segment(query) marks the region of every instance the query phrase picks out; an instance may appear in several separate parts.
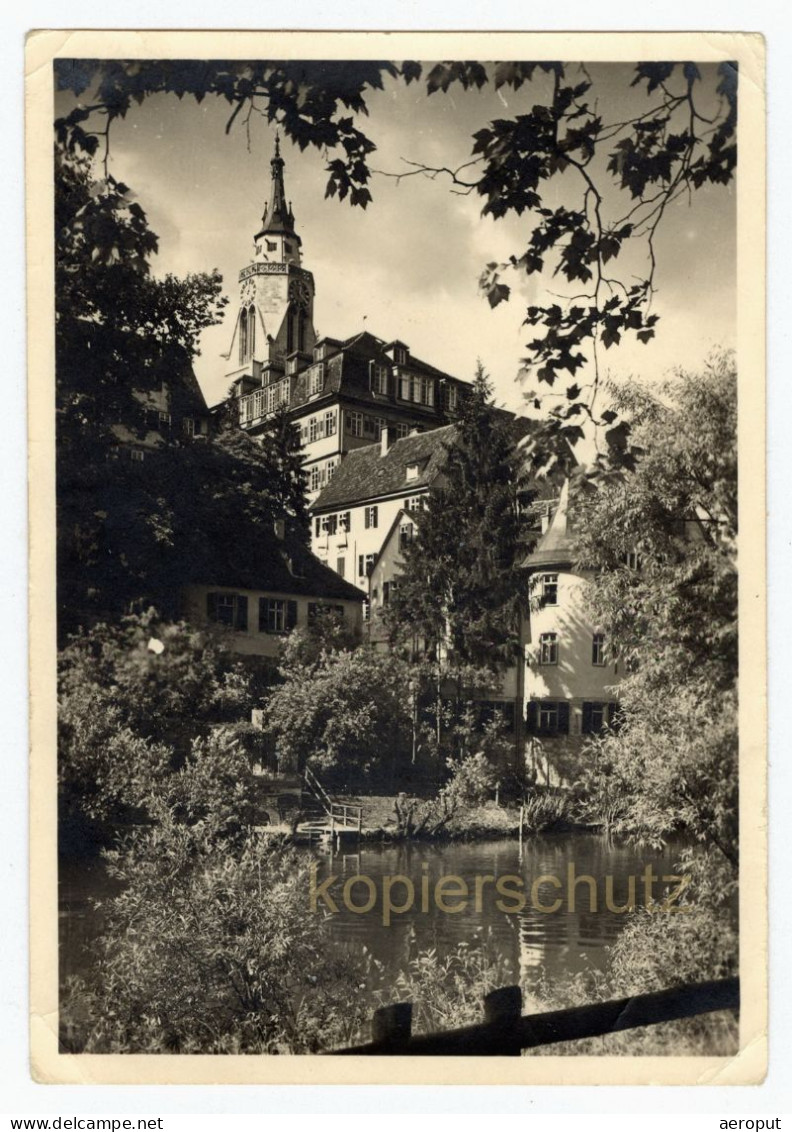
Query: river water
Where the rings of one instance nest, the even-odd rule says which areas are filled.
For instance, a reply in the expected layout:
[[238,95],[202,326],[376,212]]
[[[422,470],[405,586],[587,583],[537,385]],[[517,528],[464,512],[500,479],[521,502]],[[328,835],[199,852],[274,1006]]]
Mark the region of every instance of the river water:
[[[434,948],[442,958],[464,941],[472,944],[485,932],[511,979],[521,978],[529,986],[544,975],[548,979],[606,965],[608,951],[630,916],[608,908],[624,906],[634,894],[636,906],[645,904],[646,866],[660,878],[674,873],[680,845],[660,852],[620,845],[600,835],[569,833],[528,838],[521,849],[516,839],[435,845],[361,846],[359,851],[318,855],[317,885],[334,877],[326,891],[338,911],[332,911],[320,895],[316,902],[328,919],[332,938],[353,950],[365,949],[388,970],[397,971],[419,950]],[[90,900],[109,894],[110,886],[100,866],[90,870],[61,870],[61,976],[87,972],[87,946],[99,923]],[[412,884],[415,896],[410,909],[386,917],[383,896],[385,878],[406,877]],[[394,879],[391,883],[391,904],[401,906],[409,902],[409,885]],[[654,881],[652,891],[655,900],[663,900],[663,883]],[[449,878],[436,900],[438,880]],[[527,905],[517,910],[521,898]]]

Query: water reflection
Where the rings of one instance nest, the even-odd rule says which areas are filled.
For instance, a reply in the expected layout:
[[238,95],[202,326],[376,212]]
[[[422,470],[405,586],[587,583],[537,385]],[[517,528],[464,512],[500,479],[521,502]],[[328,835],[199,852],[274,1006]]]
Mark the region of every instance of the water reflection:
[[[319,882],[335,876],[331,892],[339,912],[326,914],[333,938],[349,946],[367,950],[388,968],[398,967],[418,949],[433,948],[445,954],[464,941],[471,943],[485,930],[514,978],[520,977],[528,988],[537,980],[604,966],[608,951],[629,917],[616,909],[628,907],[633,895],[638,908],[646,902],[645,873],[660,878],[673,873],[678,848],[644,852],[594,835],[546,835],[526,841],[522,849],[512,840],[466,844],[362,847],[359,852],[326,854],[318,871]],[[411,881],[416,896],[409,909],[388,913],[383,893],[385,879],[400,876]],[[443,877],[461,878],[467,890],[467,900],[457,894],[463,890],[454,882],[455,899],[445,901],[445,911],[434,898],[435,886]],[[403,882],[392,881],[392,904],[403,908],[409,892]],[[358,875],[375,883],[357,882],[351,889],[350,908],[343,899],[345,883]],[[661,898],[664,887],[658,878],[649,891],[656,899]],[[368,905],[371,891],[377,892],[372,906],[364,912],[354,910]],[[428,882],[429,902],[421,901]]]

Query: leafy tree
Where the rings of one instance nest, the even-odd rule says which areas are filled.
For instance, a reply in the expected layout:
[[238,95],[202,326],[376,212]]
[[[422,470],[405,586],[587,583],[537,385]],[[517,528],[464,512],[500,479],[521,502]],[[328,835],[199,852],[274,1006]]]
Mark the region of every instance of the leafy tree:
[[[163,787],[187,757],[195,758],[218,725],[232,723],[249,712],[259,693],[254,675],[216,642],[184,624],[165,624],[152,612],[128,617],[114,625],[101,624],[74,637],[59,656],[59,796],[64,835],[86,819],[113,828],[122,820],[150,809],[152,789]],[[216,768],[212,775],[217,784],[224,778]]]
[[589,785],[617,828],[656,841],[682,825],[707,844],[716,845],[733,864],[737,858],[737,570],[736,374],[732,355],[718,355],[700,375],[681,374],[658,398],[636,387],[620,395],[632,418],[631,460],[590,491],[579,492],[575,509],[580,563],[596,572],[589,593],[594,617],[608,628],[620,671],[621,727],[598,742]]
[[275,740],[282,764],[301,768],[308,764],[333,789],[366,789],[370,793],[392,789],[399,765],[409,767],[413,720],[411,716],[409,697],[404,693],[410,677],[407,665],[396,657],[369,649],[322,651],[318,657],[305,652],[305,642],[297,631],[287,646],[279,669],[283,682],[270,692],[266,705],[267,726]]
[[[579,439],[585,418],[607,425],[614,422],[613,409],[597,409],[600,355],[629,335],[646,344],[655,334],[659,317],[653,312],[657,234],[673,202],[706,186],[728,185],[736,167],[737,68],[734,62],[702,67],[693,62],[641,62],[625,75],[624,109],[607,118],[602,110],[597,83],[584,63],[442,61],[428,68],[419,62],[179,61],[57,60],[56,85],[83,100],[55,124],[58,138],[68,153],[100,153],[103,138],[106,167],[112,123],[151,93],[168,92],[202,101],[208,95],[224,98],[232,109],[227,127],[261,113],[302,149],[313,147],[327,159],[327,195],[364,208],[372,201],[370,159],[376,144],[358,125],[368,94],[393,83],[422,83],[427,96],[488,86],[507,91],[520,113],[491,121],[473,134],[470,155],[455,168],[435,168],[410,160],[405,170],[388,175],[448,178],[453,191],[474,194],[482,200],[483,213],[497,219],[511,214],[530,217],[526,242],[503,263],[489,262],[481,276],[481,288],[492,307],[510,298],[510,280],[550,271],[569,284],[569,296],[556,295],[525,310],[523,323],[539,331],[527,344],[526,371],[550,389],[562,378],[571,383],[545,423],[545,448]],[[642,255],[647,267],[637,276],[632,263]],[[583,370],[592,380],[580,383]]]
[[58,416],[59,475],[68,475],[88,457],[103,458],[118,426],[124,426],[133,436],[141,434],[144,419],[141,396],[159,389],[165,379],[175,384],[197,351],[201,331],[219,320],[227,301],[221,294],[222,281],[217,272],[195,275],[180,280],[171,275],[159,280],[152,275],[151,262],[159,243],[131,189],[111,177],[97,181],[88,159],[55,147],[56,401]]
[[490,383],[480,366],[470,396],[464,399],[454,435],[448,447],[441,485],[430,496],[425,510],[416,513],[417,535],[405,546],[399,584],[388,612],[388,623],[395,641],[405,645],[418,640],[428,655],[439,660],[448,655],[452,667],[475,666],[493,672],[501,671],[515,658],[523,587],[519,572],[520,522],[518,510],[519,473],[514,434],[492,405]]
[[248,836],[233,853],[226,842],[208,837],[204,823],[186,824],[163,810],[153,828],[135,833],[109,860],[109,871],[121,889],[104,904],[104,930],[96,946],[95,963],[87,978],[73,980],[66,990],[61,1011],[61,1048],[72,1052],[307,1053],[352,1043],[370,1011],[359,991],[366,977],[365,964],[338,954],[329,946],[322,920],[309,912],[310,857],[273,842]]

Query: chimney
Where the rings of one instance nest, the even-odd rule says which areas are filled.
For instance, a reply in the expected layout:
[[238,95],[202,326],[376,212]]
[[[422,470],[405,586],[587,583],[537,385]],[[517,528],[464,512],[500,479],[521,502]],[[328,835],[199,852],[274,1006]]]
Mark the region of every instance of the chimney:
[[281,518],[274,520],[274,532],[276,537],[279,541],[283,541],[285,537],[285,520]]
[[387,427],[383,427],[381,431],[380,437],[381,457],[384,457],[388,452],[390,444],[390,431]]

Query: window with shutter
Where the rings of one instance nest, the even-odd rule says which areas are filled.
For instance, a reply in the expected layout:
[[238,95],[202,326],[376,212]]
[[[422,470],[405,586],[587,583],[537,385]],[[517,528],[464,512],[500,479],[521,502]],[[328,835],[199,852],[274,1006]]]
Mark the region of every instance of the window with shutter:
[[286,627],[289,631],[294,629],[297,627],[298,619],[298,603],[294,600],[287,600],[287,606]]
[[532,700],[527,703],[526,718],[526,722],[527,730],[530,735],[535,735],[538,730],[538,704],[536,700]]
[[236,602],[234,626],[237,630],[246,631],[248,626],[248,599],[246,595],[236,595]]
[[558,708],[558,733],[569,734],[569,727],[570,707],[568,702],[559,702],[557,706]]

